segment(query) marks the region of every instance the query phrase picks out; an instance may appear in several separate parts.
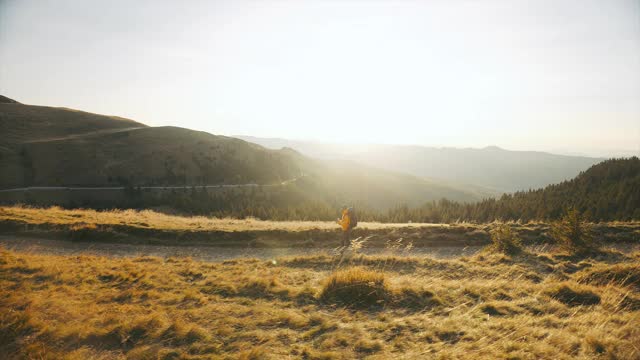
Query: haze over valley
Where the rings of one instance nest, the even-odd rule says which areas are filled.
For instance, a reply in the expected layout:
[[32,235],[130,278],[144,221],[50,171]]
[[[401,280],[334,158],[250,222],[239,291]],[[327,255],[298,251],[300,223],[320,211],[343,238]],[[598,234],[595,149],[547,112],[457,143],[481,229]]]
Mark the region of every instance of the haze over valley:
[[272,138],[260,138],[248,136],[235,136],[247,141],[259,144],[272,149],[277,149],[285,147],[291,148],[311,157],[330,159],[346,159],[392,171],[402,172],[422,177],[432,178],[455,183],[472,184],[499,192],[511,192],[538,188],[570,179],[604,159],[576,156],[570,156],[531,151],[509,151],[496,146],[490,146],[483,148],[440,148],[423,146],[393,145],[346,145],[300,141]]

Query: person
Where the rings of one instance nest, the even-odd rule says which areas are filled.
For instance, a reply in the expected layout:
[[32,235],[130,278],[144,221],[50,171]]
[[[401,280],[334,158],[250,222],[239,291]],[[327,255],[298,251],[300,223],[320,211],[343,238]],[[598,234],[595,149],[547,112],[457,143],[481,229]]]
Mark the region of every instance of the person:
[[351,228],[352,228],[351,223],[351,219],[349,209],[346,205],[342,207],[342,218],[337,221],[340,226],[341,226],[342,230],[342,239],[341,246],[344,247],[348,246],[350,242]]

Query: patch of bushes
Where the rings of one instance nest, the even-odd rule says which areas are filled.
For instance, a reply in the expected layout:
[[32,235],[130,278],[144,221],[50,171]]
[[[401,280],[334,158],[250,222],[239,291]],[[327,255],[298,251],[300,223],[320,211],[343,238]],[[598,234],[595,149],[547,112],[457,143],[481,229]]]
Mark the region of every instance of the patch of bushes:
[[504,316],[517,314],[521,312],[521,311],[512,305],[508,302],[504,301],[494,301],[482,305],[480,308],[481,311],[486,314],[492,316]]
[[39,330],[33,323],[32,319],[28,311],[24,311],[26,308],[26,304],[24,307],[23,312],[6,311],[0,312],[0,353],[7,355],[5,356],[15,355],[17,359],[19,354],[20,354],[27,358],[25,352],[20,340]]
[[600,296],[593,291],[589,287],[575,285],[569,286],[569,284],[561,283],[545,291],[547,295],[556,300],[569,306],[592,305],[599,304],[601,300]]
[[162,334],[163,339],[169,344],[178,345],[191,344],[198,341],[205,341],[209,339],[209,334],[205,329],[193,324],[189,324],[181,320],[175,320]]
[[[290,291],[274,278],[267,279],[263,278],[252,277],[242,279],[236,282],[243,285],[237,286],[232,283],[209,280],[200,288],[200,292],[211,295],[215,294],[224,297],[244,297],[256,299],[261,298],[269,299],[278,298],[283,300],[287,300],[291,297]],[[308,294],[300,294],[299,300],[303,301]]]
[[420,311],[442,305],[442,301],[433,293],[424,289],[404,288],[394,291],[393,298],[393,305],[407,309]]
[[553,238],[563,250],[575,254],[587,253],[594,250],[594,240],[592,234],[591,227],[577,209],[569,209],[561,219],[561,220],[552,224],[551,233]]
[[383,348],[383,344],[379,341],[374,341],[363,339],[359,339],[356,343],[354,347],[354,350],[360,353],[366,354],[370,354],[378,352],[382,350]]
[[520,239],[510,226],[506,224],[502,224],[497,226],[497,227],[490,231],[490,236],[492,243],[490,247],[492,250],[509,255],[513,255],[522,252],[522,245]]
[[460,341],[461,338],[465,335],[465,331],[445,330],[440,330],[435,332],[435,334],[438,339],[443,342],[450,344],[454,344]]
[[68,232],[68,236],[71,241],[86,241],[90,240],[92,235],[96,233],[97,228],[96,224],[90,223],[75,223],[77,224],[72,224],[69,228]]
[[326,279],[319,296],[320,301],[327,304],[337,304],[356,309],[362,309],[388,306],[410,310],[421,311],[442,305],[442,301],[432,292],[421,288],[407,287],[390,288],[386,282],[384,273],[379,271],[373,271],[357,267],[335,272]]
[[617,265],[608,266],[604,268],[591,269],[579,276],[578,280],[587,282],[588,283],[596,285],[606,285],[612,283],[619,286],[631,286],[635,291],[640,291],[640,266],[633,264],[615,264]]
[[391,293],[386,283],[384,274],[381,272],[373,271],[361,268],[349,268],[347,269],[338,271],[332,274],[325,281],[319,297],[320,301],[329,304],[336,304],[354,308],[369,308],[379,306],[383,306],[391,297]]
[[266,350],[262,347],[254,347],[254,348],[246,350],[243,351],[238,354],[238,359],[241,360],[261,360],[266,359],[268,358],[268,354]]

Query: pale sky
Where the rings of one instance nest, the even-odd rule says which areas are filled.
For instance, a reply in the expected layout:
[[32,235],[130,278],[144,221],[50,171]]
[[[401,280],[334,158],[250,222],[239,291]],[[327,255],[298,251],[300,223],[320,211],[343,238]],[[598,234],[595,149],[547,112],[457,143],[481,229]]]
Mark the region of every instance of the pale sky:
[[510,149],[584,153],[591,155],[626,155],[640,153],[640,0],[552,0],[332,1],[328,0],[308,1],[177,1],[0,0],[0,94],[28,104],[61,106],[131,118],[153,126],[173,125],[227,135],[233,134],[340,142],[407,144],[466,147],[496,145]]

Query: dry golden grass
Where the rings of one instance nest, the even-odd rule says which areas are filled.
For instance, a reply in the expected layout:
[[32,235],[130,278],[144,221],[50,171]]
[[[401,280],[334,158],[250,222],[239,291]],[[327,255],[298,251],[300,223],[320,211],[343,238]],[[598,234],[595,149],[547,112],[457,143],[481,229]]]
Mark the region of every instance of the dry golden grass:
[[[242,231],[259,231],[280,230],[290,232],[312,230],[335,230],[339,228],[335,222],[311,221],[265,221],[251,218],[247,219],[213,218],[198,216],[189,217],[169,215],[151,210],[122,210],[100,211],[89,209],[77,209],[69,210],[58,207],[40,208],[20,206],[1,206],[0,211],[0,220],[19,221],[29,224],[83,225],[87,224],[100,225],[125,225],[140,228],[151,228],[161,230],[194,231],[223,231],[227,232]],[[421,223],[401,224],[358,222],[358,228],[375,230],[380,229],[434,227],[448,227],[448,224],[429,224]]]
[[[60,256],[27,254],[2,250],[0,256],[0,351],[6,358],[71,359],[271,359],[430,358],[453,359],[537,358],[566,359],[584,358],[631,359],[640,358],[640,289],[627,279],[640,271],[640,254],[607,253],[595,258],[571,258],[562,255],[522,253],[516,256],[489,253],[452,260],[355,256],[340,261],[330,256],[283,258],[275,262],[243,259],[214,263],[197,262],[187,258],[111,258],[88,256]],[[362,308],[343,304],[343,297],[322,297],[326,290],[365,283],[382,290],[382,302]],[[574,296],[598,296],[587,305],[569,299]]]
[[[311,221],[264,221],[256,219],[242,219],[177,216],[149,210],[123,210],[97,211],[89,209],[36,208],[19,206],[0,207],[0,232],[16,236],[53,238],[95,242],[148,243],[172,245],[192,245],[246,247],[331,247],[339,245],[339,226],[333,222]],[[537,222],[523,223],[517,222],[477,224],[467,223],[437,224],[415,223],[375,223],[361,222],[353,232],[353,237],[370,237],[369,247],[388,247],[388,243],[401,239],[417,247],[444,246],[464,246],[485,245],[491,242],[490,235],[498,229],[509,230],[500,234],[512,234],[502,239],[519,246],[520,240],[523,245],[546,244],[553,243],[549,225]],[[593,223],[594,240],[602,244],[621,244],[638,243],[640,239],[640,222]]]
[[318,298],[325,303],[345,305],[355,308],[367,308],[375,306],[383,306],[387,301],[390,296],[390,291],[386,283],[385,276],[383,272],[364,269],[356,267],[352,267],[347,269],[338,271],[332,274],[326,279]]

